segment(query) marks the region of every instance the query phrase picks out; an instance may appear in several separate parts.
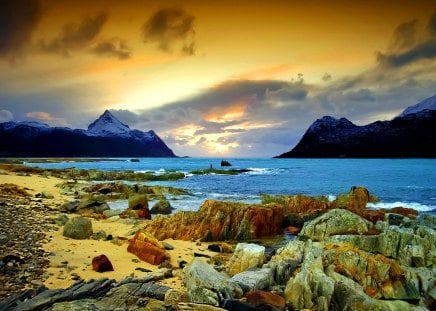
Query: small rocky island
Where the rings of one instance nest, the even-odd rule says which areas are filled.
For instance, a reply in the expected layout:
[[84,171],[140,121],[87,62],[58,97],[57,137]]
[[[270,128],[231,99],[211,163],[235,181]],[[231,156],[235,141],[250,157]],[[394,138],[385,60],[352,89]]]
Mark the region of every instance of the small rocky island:
[[[82,179],[80,174],[75,180],[63,177],[61,170],[39,170],[27,167],[0,165],[3,182],[0,186],[0,298],[0,310],[304,310],[435,310],[436,303],[436,217],[405,207],[382,210],[367,209],[367,203],[379,200],[363,187],[352,187],[348,193],[340,194],[332,202],[326,197],[295,195],[263,196],[260,205],[206,200],[197,211],[182,211],[172,212],[168,196],[187,195],[183,189],[108,181],[96,184]],[[118,212],[111,209],[108,203],[122,198],[128,201],[126,209]]]

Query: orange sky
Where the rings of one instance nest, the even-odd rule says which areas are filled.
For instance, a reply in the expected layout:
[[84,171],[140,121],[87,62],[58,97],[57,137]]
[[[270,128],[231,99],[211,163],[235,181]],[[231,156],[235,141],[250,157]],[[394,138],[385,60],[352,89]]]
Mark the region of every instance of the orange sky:
[[[99,0],[93,1],[5,0],[0,19],[6,26],[0,33],[0,109],[5,117],[0,121],[34,119],[57,125],[84,127],[105,109],[121,110],[118,115],[132,126],[145,130],[153,127],[171,142],[176,151],[185,153],[191,150],[194,155],[214,155],[214,149],[218,154],[242,155],[261,143],[247,134],[254,129],[270,129],[280,137],[279,131],[288,131],[293,138],[270,148],[278,150],[290,148],[313,119],[325,114],[351,117],[354,122],[372,121],[376,118],[391,118],[408,105],[434,94],[434,34],[432,30],[432,14],[436,14],[436,1],[311,1],[307,3],[300,1],[131,1]],[[396,84],[406,83],[412,77],[418,82],[409,97],[394,91]],[[188,126],[205,130],[212,127],[216,132],[190,138],[181,131]],[[352,101],[367,94],[368,101],[353,106]],[[398,55],[407,58],[407,62],[400,58],[401,65],[392,65]],[[427,55],[417,50],[424,44],[428,44]],[[377,79],[389,70],[389,81]],[[353,86],[343,90],[344,85],[354,79]],[[388,69],[379,70],[387,63],[391,64]],[[221,128],[215,123],[224,123],[230,123]],[[162,114],[165,121],[158,122]],[[271,109],[264,108],[266,101]]]

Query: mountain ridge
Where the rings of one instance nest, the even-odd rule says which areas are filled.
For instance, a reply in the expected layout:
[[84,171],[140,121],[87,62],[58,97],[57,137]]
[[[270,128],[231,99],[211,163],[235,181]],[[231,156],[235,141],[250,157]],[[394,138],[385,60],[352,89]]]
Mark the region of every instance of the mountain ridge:
[[367,125],[359,126],[344,118],[337,119],[326,115],[312,123],[299,142],[293,149],[278,156],[275,158],[340,158],[344,157],[353,158],[403,158],[407,157],[428,158],[436,158],[436,113],[436,109],[425,109],[436,100],[436,95],[405,109],[400,115],[389,121],[376,121]]
[[102,157],[106,156],[113,157],[177,157],[173,152],[153,130],[146,132],[138,130],[131,130],[129,126],[119,121],[110,111],[106,110],[103,114],[89,125],[87,130],[81,129],[73,129],[66,127],[51,127],[46,124],[33,121],[12,122],[0,123],[0,156],[17,156],[24,157],[28,156],[45,157]]

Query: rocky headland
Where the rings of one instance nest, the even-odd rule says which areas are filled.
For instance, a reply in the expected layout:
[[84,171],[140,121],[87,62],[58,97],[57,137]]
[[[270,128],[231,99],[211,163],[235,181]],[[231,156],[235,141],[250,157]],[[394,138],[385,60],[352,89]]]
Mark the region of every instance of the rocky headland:
[[[196,212],[171,211],[169,195],[187,195],[183,189],[108,182],[95,184],[80,180],[55,177],[49,172],[35,170],[24,172],[13,165],[1,169],[0,200],[0,310],[434,310],[436,306],[436,217],[404,207],[387,210],[371,210],[366,207],[368,203],[378,200],[363,187],[352,187],[348,193],[338,195],[333,202],[324,197],[313,197],[301,195],[281,196],[264,195],[261,204],[248,204],[207,200]],[[109,201],[120,198],[129,200],[125,210],[116,212],[109,208]],[[156,208],[149,203],[153,200],[160,202]]]

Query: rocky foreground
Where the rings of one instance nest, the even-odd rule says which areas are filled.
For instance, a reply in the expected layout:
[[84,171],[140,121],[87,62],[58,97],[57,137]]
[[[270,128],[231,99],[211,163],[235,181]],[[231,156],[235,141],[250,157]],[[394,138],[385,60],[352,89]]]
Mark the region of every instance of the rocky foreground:
[[[95,185],[66,182],[59,185],[60,191],[70,196],[70,200],[56,207],[50,206],[49,194],[45,193],[30,196],[25,189],[12,185],[1,185],[0,216],[1,297],[0,310],[350,310],[436,310],[436,217],[426,214],[420,215],[414,210],[401,207],[390,210],[370,210],[365,207],[368,202],[377,200],[365,188],[355,187],[332,202],[323,197],[291,196],[264,196],[262,204],[248,204],[212,201],[206,201],[197,212],[177,212],[171,215],[170,203],[165,196],[184,192],[174,188],[156,188],[138,185],[128,186],[121,183],[110,183]],[[44,279],[48,277],[47,266],[56,254],[48,254],[40,246],[49,242],[52,232],[60,227],[65,238],[78,244],[97,238],[110,243],[116,238],[105,232],[96,232],[92,226],[104,220],[121,224],[129,221],[135,223],[134,230],[127,238],[119,239],[119,248],[136,256],[138,261],[155,267],[149,271],[145,269],[141,275],[127,275],[118,281],[110,277],[113,270],[118,268],[111,264],[112,253],[104,253],[109,247],[101,249],[102,255],[89,259],[89,268],[102,273],[99,278],[85,279],[76,276],[76,281],[67,288],[47,288]],[[173,258],[171,240],[192,240],[197,248],[208,247],[208,253],[190,249],[190,257]],[[129,204],[126,210],[115,216],[106,203],[115,198],[128,198]],[[149,209],[148,205],[151,198],[157,198],[159,203]],[[181,286],[173,286],[175,279],[181,279]]]

